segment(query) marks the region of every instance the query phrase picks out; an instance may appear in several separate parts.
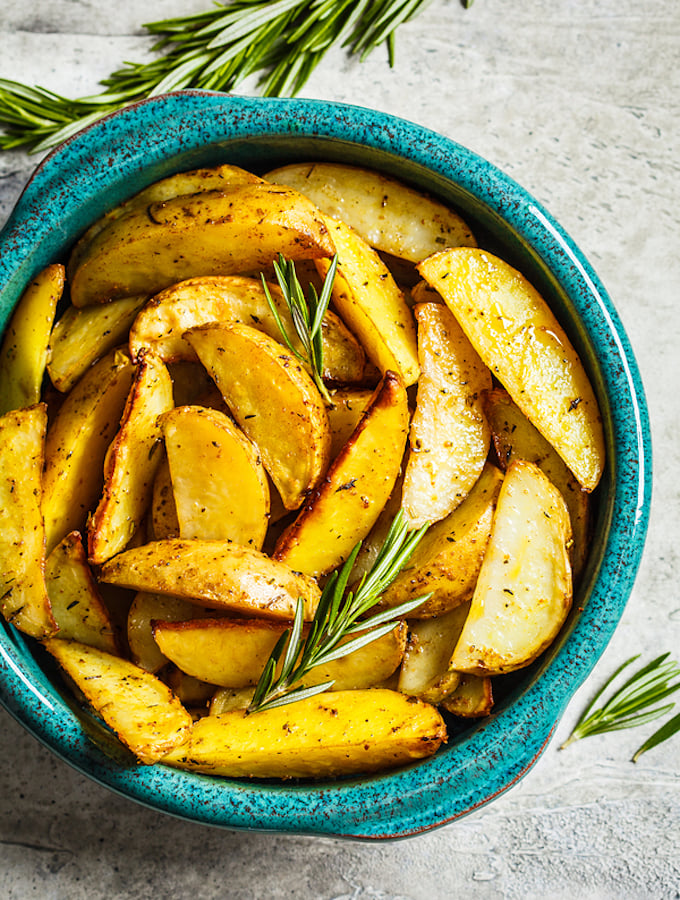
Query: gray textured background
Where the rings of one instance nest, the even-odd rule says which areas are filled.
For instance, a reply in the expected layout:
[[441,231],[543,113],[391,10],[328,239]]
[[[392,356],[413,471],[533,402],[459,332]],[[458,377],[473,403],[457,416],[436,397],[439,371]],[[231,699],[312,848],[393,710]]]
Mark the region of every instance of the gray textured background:
[[[645,660],[667,648],[680,657],[678,426],[680,412],[678,212],[680,5],[674,0],[480,0],[467,12],[453,0],[436,0],[421,17],[398,32],[396,68],[390,70],[380,49],[362,65],[332,51],[309,83],[304,95],[357,103],[397,114],[444,133],[500,166],[543,202],[579,244],[607,286],[634,346],[648,394],[655,447],[655,490],[648,544],[634,592],[610,646],[569,707],[547,751],[523,781],[491,805],[441,830],[396,844],[366,845],[319,839],[226,833],[177,821],[132,804],[87,781],[48,753],[0,710],[0,898],[324,898],[340,900],[424,900],[435,898],[676,898],[680,896],[680,737],[645,756],[636,766],[627,759],[653,727],[590,739],[559,753],[557,749],[595,688],[628,656],[640,652]],[[124,61],[145,59],[151,43],[139,27],[141,21],[207,8],[208,0],[116,0],[41,0],[31,5],[0,0],[0,76],[41,84],[74,96],[94,92],[97,80]],[[37,160],[19,152],[0,155],[0,223],[5,219]]]

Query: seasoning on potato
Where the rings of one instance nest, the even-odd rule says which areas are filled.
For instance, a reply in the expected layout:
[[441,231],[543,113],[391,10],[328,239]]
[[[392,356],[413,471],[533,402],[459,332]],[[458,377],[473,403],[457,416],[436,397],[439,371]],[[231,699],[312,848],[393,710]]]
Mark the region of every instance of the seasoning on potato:
[[493,680],[531,663],[556,637],[570,612],[573,568],[584,567],[593,492],[605,462],[599,409],[583,366],[546,302],[521,274],[482,248],[457,212],[383,174],[332,163],[294,164],[262,176],[225,164],[166,177],[108,212],[88,229],[70,254],[35,277],[18,303],[0,351],[0,557],[5,575],[0,607],[7,621],[42,643],[84,699],[141,762],[236,778],[328,778],[368,774],[428,758],[447,740],[447,718],[487,716],[493,706]]

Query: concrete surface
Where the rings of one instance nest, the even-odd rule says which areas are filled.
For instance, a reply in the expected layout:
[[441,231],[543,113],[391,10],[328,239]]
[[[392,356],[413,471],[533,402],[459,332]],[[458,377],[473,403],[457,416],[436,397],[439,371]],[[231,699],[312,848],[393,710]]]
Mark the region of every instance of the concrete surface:
[[[397,844],[361,845],[326,840],[226,833],[185,823],[142,809],[87,781],[41,747],[4,713],[0,711],[0,897],[87,900],[94,898],[313,898],[339,900],[437,900],[441,898],[590,898],[618,900],[680,897],[680,736],[632,764],[629,756],[653,728],[593,738],[557,752],[588,698],[621,661],[636,652],[646,659],[666,649],[680,656],[679,447],[676,429],[680,420],[680,339],[679,118],[680,4],[672,0],[479,0],[466,12],[453,0],[435,0],[421,17],[398,32],[396,68],[389,70],[381,50],[360,65],[334,50],[311,79],[305,95],[357,103],[398,114],[445,133],[505,169],[550,209],[591,260],[614,300],[634,346],[648,392],[655,448],[655,491],[648,544],[634,592],[616,634],[590,678],[574,698],[541,760],[522,782],[486,808],[436,832]],[[124,59],[142,60],[151,45],[139,22],[207,7],[207,0],[155,0],[151,3],[51,0],[22,5],[0,0],[0,76],[44,85],[71,95],[85,94]],[[37,160],[19,152],[0,155],[0,222],[5,218]]]

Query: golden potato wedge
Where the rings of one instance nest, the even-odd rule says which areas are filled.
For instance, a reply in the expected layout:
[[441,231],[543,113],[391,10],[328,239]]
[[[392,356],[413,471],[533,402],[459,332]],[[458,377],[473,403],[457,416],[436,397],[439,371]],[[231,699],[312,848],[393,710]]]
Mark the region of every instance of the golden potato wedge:
[[157,673],[169,660],[160,650],[153,636],[151,621],[186,621],[194,617],[206,616],[213,614],[179,597],[140,592],[135,597],[130,607],[127,618],[127,637],[132,660],[139,666],[147,671]]
[[440,706],[448,712],[454,715],[465,718],[478,718],[488,715],[493,707],[492,679],[487,676],[478,676],[470,674],[461,674],[458,686],[441,701]]
[[415,305],[414,311],[418,325],[418,352],[421,374],[417,389],[416,409],[411,422],[408,459],[405,472],[402,494],[402,509],[411,527],[415,529],[444,518],[460,504],[479,477],[489,452],[490,431],[482,405],[482,393],[492,387],[491,373],[481,360],[448,308],[441,303],[424,303]]
[[45,646],[64,671],[84,695],[94,710],[109,726],[142,763],[153,764],[168,752],[187,740],[191,726],[191,717],[166,685],[155,676],[124,659],[78,642],[55,639],[45,641]]
[[58,635],[60,639],[74,640],[120,656],[120,646],[112,619],[103,601],[88,563],[80,532],[71,532],[56,546],[47,559],[45,569],[45,581],[53,615],[58,627]]
[[179,281],[205,273],[225,275],[256,269],[271,262],[280,252],[292,259],[333,256],[334,248],[326,227],[312,204],[296,191],[270,184],[227,185],[222,191],[209,191],[159,202],[132,211],[114,222],[94,237],[73,269],[71,277],[71,299],[75,306],[82,307],[120,297],[146,293],[153,294]]
[[225,541],[167,540],[158,541],[121,553],[103,566],[100,575],[101,580],[134,590],[184,597],[200,605],[250,615],[261,615],[269,618],[289,620],[294,617],[298,598],[304,600],[305,620],[312,620],[321,593],[315,581],[301,574],[255,550]]
[[45,435],[47,417],[44,403],[7,412],[0,420],[0,610],[5,619],[21,630],[37,638],[45,637],[57,631],[45,585],[45,536],[40,504]]
[[[198,360],[196,352],[184,336],[189,329],[210,323],[250,325],[279,341],[281,337],[279,327],[268,303],[261,280],[242,276],[204,276],[186,280],[170,287],[156,295],[138,315],[130,331],[130,350],[133,360],[146,350],[151,350],[167,362]],[[322,337],[324,368],[323,376],[335,382],[356,383],[363,378],[365,357],[362,347],[336,314],[328,310],[322,324]],[[278,286],[270,283],[269,290],[288,335],[296,337],[291,314]]]
[[502,260],[483,250],[461,248],[442,252],[420,263],[418,269],[425,280],[440,292],[478,353],[523,412],[560,455],[585,490],[591,491],[596,487],[602,472],[605,456],[602,420],[593,390],[581,361],[544,299],[522,275]]
[[171,665],[163,673],[163,679],[184,706],[190,709],[193,717],[208,714],[210,702],[218,689],[216,685],[212,685],[201,681],[183,672]]
[[485,394],[483,400],[484,408],[492,433],[492,437],[499,463],[504,470],[513,459],[525,459],[538,465],[556,487],[560,489],[569,510],[573,535],[573,542],[570,553],[574,580],[581,573],[587,556],[590,536],[590,495],[581,486],[558,454],[520,410],[506,391],[497,388]]
[[69,391],[91,364],[119,345],[125,342],[131,325],[147,298],[143,295],[123,298],[103,305],[79,309],[70,305],[51,331],[49,343],[47,370],[53,386],[62,392]]
[[323,481],[305,502],[299,515],[278,540],[273,556],[296,571],[315,576],[330,572],[347,559],[355,545],[369,533],[391,493],[400,469],[408,426],[408,402],[405,388],[399,375],[388,371],[373,396],[357,427],[339,455],[331,465]]
[[264,176],[267,181],[286,185],[299,191],[315,203],[325,214],[345,222],[356,230],[370,246],[396,257],[416,262],[446,247],[465,246],[476,247],[476,242],[468,226],[459,215],[437,201],[393,178],[374,171],[335,163],[314,162],[288,165],[271,171]]
[[267,476],[257,449],[223,412],[195,406],[183,406],[164,413],[160,421],[169,463],[174,501],[181,537],[208,540],[227,540],[261,550],[267,529],[269,512],[269,489]]
[[409,561],[380,599],[380,607],[393,607],[429,593],[433,595],[412,613],[411,617],[424,618],[441,615],[471,598],[489,539],[495,509],[503,478],[502,473],[493,465],[487,464],[465,501],[445,519],[430,527],[416,548]]
[[45,524],[47,554],[71,531],[84,532],[87,514],[95,505],[102,491],[104,458],[111,441],[117,430],[134,374],[134,369],[126,352],[114,350],[92,367],[68,394],[47,431],[42,505]]
[[375,391],[368,389],[338,389],[331,394],[332,405],[327,408],[331,437],[330,459],[335,459],[357,426]]
[[[276,643],[289,625],[256,619],[208,618],[188,621],[162,620],[153,622],[153,636],[162,654],[169,659],[181,670],[203,681],[230,688],[241,688],[256,684]],[[403,657],[406,641],[406,623],[399,623],[391,632],[359,649],[326,665],[313,668],[304,679],[304,684],[310,686],[332,681],[334,690],[356,690],[371,687],[390,676],[398,667]]]
[[432,755],[446,739],[446,728],[440,715],[434,707],[392,691],[370,690],[326,692],[290,705],[247,715],[242,709],[215,716],[210,715],[194,723],[189,742],[165,755],[164,764],[203,773],[233,777],[276,778],[319,778],[373,772],[396,767]]
[[150,518],[150,540],[161,540],[179,538],[180,528],[175,503],[169,463],[165,453],[159,465],[154,479],[151,503]]
[[438,704],[459,684],[461,674],[449,668],[450,660],[468,614],[470,606],[469,602],[460,605],[452,610],[434,618],[409,621],[408,626],[409,631],[406,649],[402,663],[398,685],[398,691],[411,696],[416,696],[427,702]]
[[236,710],[245,710],[250,704],[254,695],[254,687],[248,687],[239,689],[219,688],[213,696],[209,706],[209,715],[219,715]]
[[572,537],[569,515],[561,494],[535,464],[517,459],[507,469],[499,497],[490,538],[471,603],[471,608],[450,663],[452,669],[475,675],[495,675],[516,670],[531,663],[555,638],[566,618],[572,602],[572,581],[567,547]]
[[159,416],[173,406],[172,382],[164,364],[150,353],[139,362],[121,421],[120,428],[107,453],[104,465],[104,489],[100,502],[88,522],[88,550],[90,561],[98,566],[125,548],[144,517],[151,499],[155,474],[160,460],[159,452],[161,436]]
[[238,167],[225,164],[212,168],[203,168],[175,174],[155,182],[113,208],[91,226],[79,240],[72,252],[69,262],[69,280],[95,237],[115,221],[133,211],[145,208],[152,204],[205,191],[220,190],[227,185],[261,183],[263,179]]
[[284,346],[266,335],[246,325],[236,324],[227,326],[207,325],[192,329],[186,336],[221,392],[242,431],[256,446],[261,454],[264,465],[276,486],[287,509],[296,509],[322,477],[328,465],[330,454],[330,432],[325,405],[312,379]]
[[0,416],[11,410],[33,406],[39,402],[43,377],[48,358],[48,344],[57,304],[63,292],[65,273],[63,265],[54,264],[47,267],[32,280],[22,295],[8,324],[0,350]]
[[[332,304],[343,320],[361,342],[369,358],[383,374],[389,370],[400,373],[407,387],[417,381],[419,375],[415,323],[402,293],[378,254],[356,233],[341,221],[327,217],[325,221],[337,250],[339,261],[332,292]],[[331,265],[328,261],[322,258],[315,261],[319,271],[324,277]]]

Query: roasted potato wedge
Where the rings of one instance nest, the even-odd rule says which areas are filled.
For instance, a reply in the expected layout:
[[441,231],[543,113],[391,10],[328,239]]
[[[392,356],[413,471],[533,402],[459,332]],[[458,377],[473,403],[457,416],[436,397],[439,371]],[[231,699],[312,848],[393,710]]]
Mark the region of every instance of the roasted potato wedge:
[[152,621],[186,621],[192,618],[213,615],[213,613],[178,597],[140,592],[135,597],[129,609],[127,620],[127,635],[131,658],[136,664],[147,671],[157,673],[169,660],[160,650],[153,636]]
[[543,298],[521,274],[502,260],[483,250],[459,248],[438,253],[418,265],[419,272],[431,286],[439,291],[482,359],[507,390],[522,411],[560,455],[585,490],[592,491],[600,479],[605,457],[602,421],[595,396],[582,363],[554,315]]
[[147,298],[143,296],[121,298],[104,305],[79,309],[70,305],[51,331],[49,343],[47,370],[53,386],[62,392],[68,392],[90,366],[94,362],[116,347],[125,342],[131,325]]
[[40,503],[46,422],[46,408],[44,404],[37,405],[8,412],[0,418],[0,557],[1,585],[0,610],[6,620],[33,637],[42,638],[54,633],[57,629],[51,610],[45,583],[45,535]]
[[176,509],[169,463],[165,454],[157,469],[153,485],[149,523],[150,539],[157,540],[174,539],[180,537],[180,527]]
[[401,377],[392,372],[387,372],[352,435],[339,455],[331,465],[321,484],[309,497],[296,519],[278,540],[273,556],[297,571],[316,576],[327,573],[345,561],[358,541],[362,540],[370,531],[393,489],[401,464],[408,426],[408,399]]
[[380,606],[393,607],[426,594],[433,595],[412,613],[411,617],[426,618],[441,615],[471,598],[478,576],[491,531],[493,517],[503,477],[499,469],[488,463],[465,501],[445,519],[429,528],[406,565],[381,598]]
[[476,247],[476,242],[469,228],[462,218],[442,204],[392,178],[371,170],[334,163],[315,162],[289,165],[267,172],[265,180],[293,187],[313,201],[325,214],[347,223],[372,247],[399,258],[417,262],[446,247],[465,246]]
[[481,360],[448,308],[441,303],[424,303],[415,305],[414,311],[418,325],[418,354],[421,371],[417,389],[416,409],[410,427],[409,450],[402,492],[402,509],[412,529],[443,519],[461,503],[479,477],[488,455],[490,443],[490,431],[482,406],[483,392],[490,389],[492,384],[491,374]]
[[435,708],[391,690],[325,692],[287,707],[268,710],[247,716],[242,709],[216,716],[210,715],[194,723],[190,740],[165,756],[163,763],[188,770],[231,777],[278,778],[318,778],[373,772],[396,767],[432,755],[447,737],[444,722]]
[[358,424],[373,395],[374,391],[370,389],[340,389],[332,392],[332,405],[327,408],[331,437],[330,459],[335,459],[348,440]]
[[452,669],[475,675],[496,675],[513,671],[529,664],[554,640],[566,618],[572,602],[572,582],[568,551],[571,534],[569,515],[561,494],[535,464],[517,459],[508,467],[500,493],[489,542],[471,602],[471,608],[450,663]]
[[8,324],[0,350],[0,416],[11,410],[33,406],[39,402],[43,377],[48,358],[48,344],[57,304],[63,293],[65,274],[63,265],[54,264],[47,267],[33,279],[22,295]]
[[[261,280],[240,276],[203,276],[180,282],[157,294],[138,315],[130,331],[130,351],[133,359],[150,349],[167,362],[198,360],[196,352],[183,335],[191,328],[212,323],[250,325],[277,340],[281,337],[279,327],[268,303]],[[341,383],[357,383],[363,378],[365,357],[362,347],[335,313],[328,311],[322,324],[322,339],[324,366],[323,377]],[[277,285],[270,284],[269,289],[279,315],[289,335],[295,337],[291,314]]]
[[104,465],[104,489],[102,497],[88,524],[88,550],[90,561],[98,566],[125,548],[144,517],[151,500],[155,475],[160,460],[159,447],[161,436],[159,417],[173,406],[172,382],[164,364],[149,353],[139,363],[122,418],[120,428],[107,453]]
[[96,713],[104,720],[120,739],[143,763],[152,764],[186,740],[191,728],[191,717],[166,685],[152,674],[119,657],[78,642],[52,639],[45,642],[45,646],[64,671],[84,695]]
[[213,696],[209,706],[209,715],[219,715],[236,710],[245,710],[250,704],[254,695],[254,687],[247,687],[238,689],[224,688],[219,688]]
[[47,554],[71,531],[85,532],[87,513],[93,509],[102,490],[104,459],[111,441],[116,433],[135,371],[126,352],[114,350],[92,367],[68,394],[48,429],[46,441],[42,507],[45,521]]
[[560,456],[523,414],[506,391],[498,389],[485,394],[483,402],[499,463],[504,470],[514,459],[524,459],[536,464],[561,491],[570,514],[573,536],[571,555],[573,573],[575,580],[582,570],[586,560],[590,535],[590,495],[583,490]]
[[457,687],[461,677],[460,673],[450,669],[449,664],[469,611],[469,601],[440,616],[428,619],[409,621],[408,627],[409,631],[406,649],[402,663],[398,685],[398,691],[437,705],[452,691]]
[[312,204],[296,191],[270,184],[227,185],[222,191],[210,191],[151,204],[119,218],[93,238],[74,267],[71,276],[71,299],[75,306],[82,307],[120,297],[146,293],[153,294],[179,281],[205,273],[225,275],[256,269],[271,262],[280,252],[293,259],[333,256],[334,248],[326,227]]
[[47,559],[45,569],[45,581],[53,615],[58,627],[58,638],[74,640],[116,655],[120,652],[119,641],[110,615],[104,603],[88,563],[87,556],[80,533],[72,532],[56,546]]
[[121,553],[103,566],[100,574],[101,580],[134,590],[183,597],[199,605],[250,615],[261,615],[268,618],[290,620],[295,615],[298,597],[304,601],[305,620],[313,617],[321,593],[315,581],[254,550],[224,541],[159,540]]
[[203,168],[175,174],[155,182],[107,212],[90,227],[79,240],[73,250],[69,262],[69,280],[95,237],[115,221],[134,211],[143,209],[152,204],[207,191],[220,190],[225,186],[261,183],[262,179],[251,173],[232,165],[225,164],[212,168]]
[[[407,387],[416,382],[419,375],[415,323],[402,293],[378,254],[350,228],[341,221],[326,217],[325,221],[338,253],[339,260],[332,292],[333,306],[350,329],[360,340],[369,358],[383,374],[389,370],[399,372]],[[322,276],[326,275],[330,265],[327,259],[320,258],[315,263]]]
[[178,517],[180,537],[207,540],[228,540],[260,550],[267,530],[269,511],[269,488],[267,476],[257,449],[223,412],[195,406],[183,406],[165,413],[160,419],[170,470],[175,509]]
[[217,385],[244,434],[255,444],[261,454],[264,465],[276,486],[287,509],[296,509],[322,477],[328,465],[330,454],[330,432],[325,405],[311,378],[285,347],[268,336],[248,326],[238,324],[229,326],[209,325],[196,328],[187,333],[187,338]]
[[464,718],[477,718],[487,716],[493,707],[492,679],[487,676],[478,676],[470,674],[461,674],[458,685],[441,701],[440,706],[449,713]]
[[[188,621],[160,620],[153,623],[153,636],[162,654],[169,659],[181,670],[203,681],[230,688],[241,688],[256,684],[277,641],[289,625],[256,619],[208,618]],[[334,690],[356,690],[369,688],[389,677],[398,667],[403,657],[406,641],[406,625],[400,622],[390,633],[347,655],[325,665],[313,668],[304,679],[304,684],[310,686],[332,681]]]

